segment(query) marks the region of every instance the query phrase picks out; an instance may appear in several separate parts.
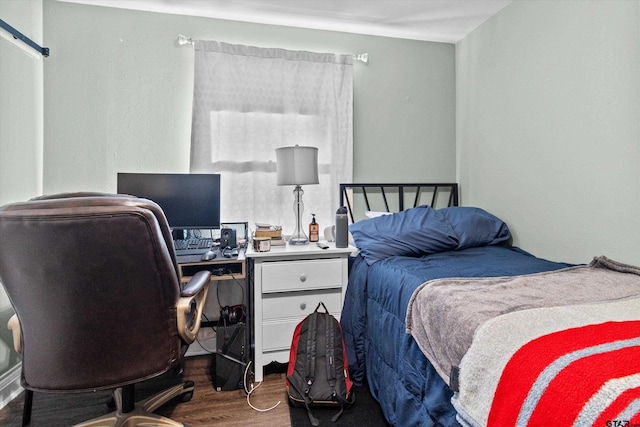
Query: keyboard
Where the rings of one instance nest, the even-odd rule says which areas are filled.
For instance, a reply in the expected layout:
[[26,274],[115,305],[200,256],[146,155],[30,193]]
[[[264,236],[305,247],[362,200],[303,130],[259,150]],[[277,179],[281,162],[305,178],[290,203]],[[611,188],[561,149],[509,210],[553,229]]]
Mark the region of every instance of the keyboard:
[[174,245],[175,251],[177,256],[184,255],[188,255],[201,254],[213,248],[214,246],[214,240],[210,238],[193,238],[191,239],[184,239],[174,240]]

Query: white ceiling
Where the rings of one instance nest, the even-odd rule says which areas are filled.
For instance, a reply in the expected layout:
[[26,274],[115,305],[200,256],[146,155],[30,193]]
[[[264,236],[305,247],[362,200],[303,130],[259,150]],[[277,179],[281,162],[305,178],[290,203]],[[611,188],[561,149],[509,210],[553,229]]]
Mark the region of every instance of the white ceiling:
[[183,15],[187,15],[268,24],[318,29],[419,40],[456,43],[483,22],[505,7],[512,0],[58,0],[69,2]]

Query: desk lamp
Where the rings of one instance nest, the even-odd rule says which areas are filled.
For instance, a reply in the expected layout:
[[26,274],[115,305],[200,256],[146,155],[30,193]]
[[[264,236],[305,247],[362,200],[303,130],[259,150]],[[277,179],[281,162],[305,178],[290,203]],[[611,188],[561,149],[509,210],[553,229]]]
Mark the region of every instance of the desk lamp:
[[289,243],[294,245],[307,244],[309,240],[305,233],[301,224],[302,214],[304,210],[304,205],[302,201],[302,197],[303,191],[300,185],[319,184],[318,171],[318,148],[312,147],[295,145],[295,146],[276,148],[277,164],[277,185],[294,185],[295,187],[293,191],[294,195],[293,211],[296,216],[296,227],[294,232],[289,239]]

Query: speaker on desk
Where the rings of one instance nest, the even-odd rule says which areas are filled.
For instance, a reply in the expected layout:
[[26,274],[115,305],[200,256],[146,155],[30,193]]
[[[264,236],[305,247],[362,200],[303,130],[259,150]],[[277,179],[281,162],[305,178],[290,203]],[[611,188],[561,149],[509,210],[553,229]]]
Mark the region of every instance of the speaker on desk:
[[228,247],[230,248],[234,248],[237,246],[236,239],[236,230],[231,228],[222,228],[220,238],[220,250],[224,249]]
[[240,389],[244,388],[244,372],[247,364],[246,327],[245,323],[227,324],[220,323],[217,329],[216,338],[217,343],[212,375],[214,379],[214,385],[217,391],[226,391]]

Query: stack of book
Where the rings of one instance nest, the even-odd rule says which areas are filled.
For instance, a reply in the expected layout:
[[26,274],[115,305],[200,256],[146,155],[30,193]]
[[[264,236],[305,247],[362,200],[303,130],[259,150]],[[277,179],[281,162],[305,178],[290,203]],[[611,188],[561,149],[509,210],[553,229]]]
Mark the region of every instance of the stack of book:
[[271,238],[271,246],[282,246],[286,244],[285,240],[282,237],[282,228],[279,226],[274,226],[267,224],[256,223],[256,228],[255,232],[254,237],[259,238]]

